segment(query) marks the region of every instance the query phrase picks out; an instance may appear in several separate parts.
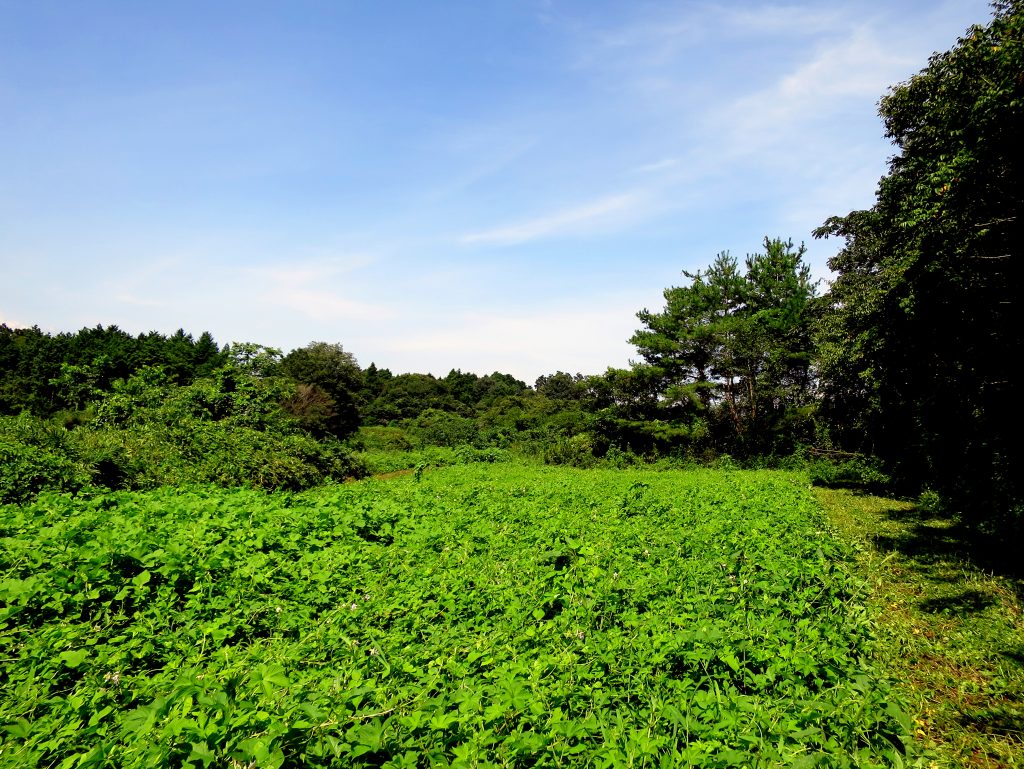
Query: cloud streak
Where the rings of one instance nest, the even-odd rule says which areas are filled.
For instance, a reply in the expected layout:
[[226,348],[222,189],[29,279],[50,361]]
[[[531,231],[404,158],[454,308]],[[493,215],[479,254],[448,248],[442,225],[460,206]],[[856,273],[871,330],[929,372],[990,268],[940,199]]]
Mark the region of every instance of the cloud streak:
[[615,219],[636,212],[645,197],[636,191],[623,194],[610,196],[514,224],[501,226],[466,234],[458,238],[464,245],[484,245],[509,246],[568,234],[585,235],[597,230],[603,230],[610,225],[609,219]]
[[269,265],[246,270],[251,285],[250,290],[269,307],[283,308],[303,317],[320,322],[343,320],[382,320],[392,316],[393,312],[388,305],[363,301],[352,297],[358,290],[356,281],[347,277],[375,263],[378,259],[365,253],[300,262]]

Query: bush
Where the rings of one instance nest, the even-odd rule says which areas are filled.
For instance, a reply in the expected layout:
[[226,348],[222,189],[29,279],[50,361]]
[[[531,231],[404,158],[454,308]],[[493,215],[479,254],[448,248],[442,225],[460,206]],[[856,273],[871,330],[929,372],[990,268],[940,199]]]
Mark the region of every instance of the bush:
[[474,420],[449,412],[436,409],[427,409],[410,426],[412,431],[423,446],[432,446],[453,447],[470,444],[476,445],[480,438],[478,426]]
[[882,471],[879,461],[863,457],[854,457],[849,459],[839,460],[821,459],[811,462],[809,468],[810,478],[813,485],[835,488],[856,488],[876,492],[884,491],[891,483],[890,477]]
[[644,458],[639,456],[629,449],[623,450],[612,444],[608,449],[603,458],[603,464],[619,469],[624,469],[644,464]]
[[468,445],[453,448],[432,446],[420,450],[406,451],[372,451],[362,452],[355,455],[370,474],[377,475],[421,468],[480,463],[494,463],[511,461],[511,455],[507,451],[496,448],[479,449]]
[[94,482],[111,488],[142,489],[166,485],[213,483],[223,486],[253,486],[268,489],[304,489],[326,481],[337,481],[366,475],[365,467],[341,444],[333,440],[319,441],[305,434],[284,435],[221,423],[190,420],[176,426],[146,425],[125,429],[76,431],[77,452],[92,471]]
[[366,476],[366,467],[338,440],[329,436],[320,441],[301,429],[298,421],[281,411],[278,387],[226,370],[182,388],[169,384],[158,370],[144,369],[120,384],[97,405],[95,419],[69,430],[58,420],[45,421],[28,415],[0,418],[0,502],[26,502],[43,490],[76,491],[89,484],[114,489],[145,489],[202,483],[298,490],[322,483]]
[[926,488],[920,494],[917,501],[917,507],[920,512],[934,515],[944,512],[945,507],[945,503],[941,495],[934,490]]
[[49,490],[76,492],[88,483],[88,475],[70,459],[38,447],[0,440],[0,504],[19,504],[29,501],[42,491]]
[[599,463],[593,452],[593,444],[590,436],[586,434],[579,434],[566,439],[560,439],[546,449],[544,453],[544,460],[546,464],[559,465],[566,465],[575,467],[586,468],[593,467]]
[[488,448],[480,449],[467,445],[456,447],[454,454],[456,464],[485,463],[507,462],[511,460],[507,451],[496,448]]
[[413,444],[405,430],[394,426],[365,426],[360,428],[354,442],[361,450],[373,452],[378,451],[407,451],[413,449]]

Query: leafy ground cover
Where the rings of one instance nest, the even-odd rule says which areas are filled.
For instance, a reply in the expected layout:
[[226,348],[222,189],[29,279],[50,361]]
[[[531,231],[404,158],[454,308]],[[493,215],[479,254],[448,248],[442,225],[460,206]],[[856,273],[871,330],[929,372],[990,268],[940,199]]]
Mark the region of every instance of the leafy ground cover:
[[44,495],[28,506],[0,508],[0,722],[3,726],[0,766],[80,767],[555,766],[632,767],[899,766],[914,760],[910,723],[869,661],[873,641],[861,583],[847,569],[848,550],[826,531],[803,475],[780,472],[694,472],[590,471],[505,464],[475,464],[293,493],[199,488],[113,493],[90,498]]
[[[868,604],[878,621],[877,657],[910,704],[919,741],[934,755],[937,766],[988,768],[1024,766],[1024,619],[1021,614],[1024,583],[1019,552],[1007,553],[1007,558],[996,557],[1002,549],[987,541],[982,548],[949,516],[931,512],[911,503],[845,491],[821,489],[815,491],[833,524],[857,546],[857,563],[872,588]],[[978,553],[988,554],[981,562]]]
[[368,473],[375,475],[394,473],[404,470],[412,470],[418,467],[433,468],[451,465],[461,465],[479,462],[489,463],[510,461],[511,457],[507,451],[496,448],[488,448],[482,449],[467,445],[455,446],[457,447],[432,446],[416,450],[382,450],[378,449],[356,452],[354,456]]

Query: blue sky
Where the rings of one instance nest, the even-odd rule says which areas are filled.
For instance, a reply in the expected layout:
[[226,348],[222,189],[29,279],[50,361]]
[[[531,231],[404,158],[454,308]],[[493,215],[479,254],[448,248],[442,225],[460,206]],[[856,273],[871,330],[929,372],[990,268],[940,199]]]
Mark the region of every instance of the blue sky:
[[991,8],[983,1],[811,0],[796,3],[533,0],[303,2],[0,2],[0,322],[57,332],[110,323],[132,332],[211,331],[218,342],[251,341],[288,350],[316,341],[339,342],[361,362],[401,372],[503,371],[529,382],[557,370],[592,374],[630,362],[637,310],[662,308],[661,292],[726,250],[739,257],[757,250],[766,234],[804,241],[815,276],[828,281],[826,262],[840,244],[813,240],[810,232],[829,216],[869,206],[890,154],[875,107],[887,88],[924,68],[931,53],[948,49],[971,24],[988,22]]

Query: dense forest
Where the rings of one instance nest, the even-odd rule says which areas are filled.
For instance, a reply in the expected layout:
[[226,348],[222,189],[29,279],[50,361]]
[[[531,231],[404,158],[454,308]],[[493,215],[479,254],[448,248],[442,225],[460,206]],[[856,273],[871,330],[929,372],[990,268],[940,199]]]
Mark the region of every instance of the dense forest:
[[892,88],[879,102],[886,135],[896,148],[871,208],[829,218],[813,236],[839,239],[842,249],[828,263],[835,277],[825,291],[811,279],[803,245],[772,236],[742,260],[724,252],[664,292],[664,307],[638,311],[637,362],[595,374],[553,372],[529,384],[499,372],[484,376],[453,370],[443,378],[361,365],[342,344],[317,341],[288,352],[249,342],[219,345],[209,333],[130,334],[112,325],[59,334],[0,325],[0,501],[24,501],[44,489],[141,488],[202,482],[294,489],[368,474],[372,452],[462,448],[460,458],[493,460],[511,452],[554,464],[597,465],[713,463],[752,466],[809,464],[818,482],[876,488],[942,505],[979,530],[1020,530],[1019,380],[1013,372],[1021,351],[1021,324],[1014,319],[1014,288],[1020,284],[1022,173],[1017,146],[1024,131],[1024,10],[1018,2],[999,2],[989,24],[975,27],[908,81]]

